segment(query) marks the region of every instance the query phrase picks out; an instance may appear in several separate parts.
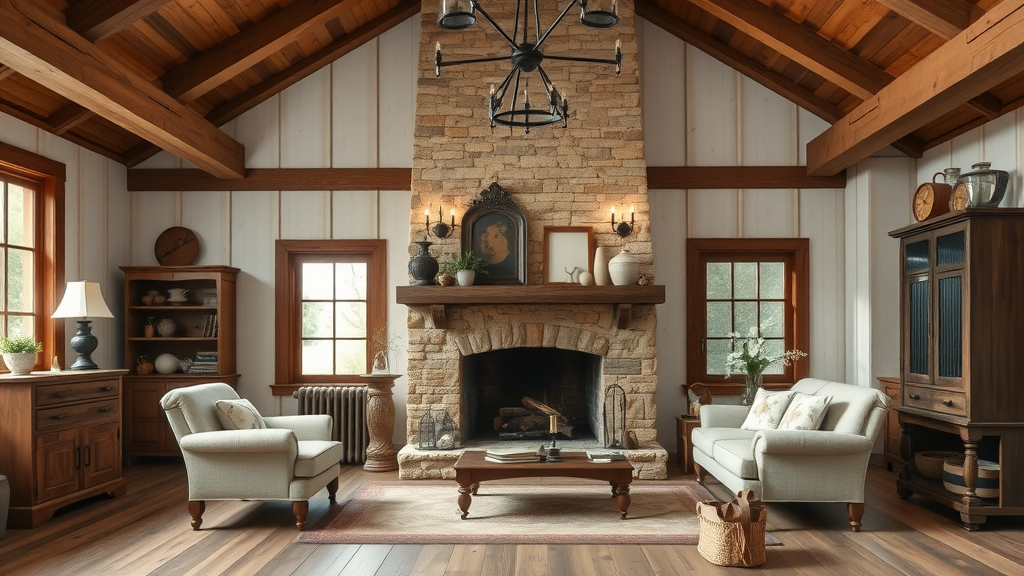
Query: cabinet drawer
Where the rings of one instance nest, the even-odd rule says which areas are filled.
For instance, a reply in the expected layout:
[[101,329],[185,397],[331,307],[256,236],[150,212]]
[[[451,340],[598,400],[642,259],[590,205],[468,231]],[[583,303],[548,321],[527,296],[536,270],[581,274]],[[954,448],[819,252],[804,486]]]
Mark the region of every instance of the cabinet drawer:
[[903,402],[904,406],[911,407],[959,416],[967,416],[967,407],[966,394],[961,392],[954,392],[921,387],[910,385],[905,386]]
[[119,403],[116,397],[106,401],[93,402],[55,408],[40,409],[36,411],[36,430],[43,431],[65,428],[83,423],[99,422],[117,417],[119,413]]
[[114,379],[74,383],[56,384],[37,386],[35,392],[35,402],[38,407],[78,400],[87,400],[96,398],[115,397],[119,394],[118,380]]

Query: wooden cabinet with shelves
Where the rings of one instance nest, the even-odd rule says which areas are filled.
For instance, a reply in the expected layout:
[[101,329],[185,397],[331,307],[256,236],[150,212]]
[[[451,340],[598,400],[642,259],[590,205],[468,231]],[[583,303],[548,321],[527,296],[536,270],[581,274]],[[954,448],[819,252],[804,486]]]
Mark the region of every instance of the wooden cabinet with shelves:
[[0,436],[3,440],[3,448],[0,452],[0,468],[10,479],[11,497],[8,525],[15,528],[32,528],[48,520],[56,509],[103,492],[117,496],[125,494],[125,482],[121,474],[121,399],[123,370],[84,370],[57,372],[39,372],[24,376],[5,376],[0,379]]
[[877,377],[882,391],[890,399],[890,406],[886,413],[883,429],[883,454],[887,469],[891,470],[894,464],[899,465],[904,462],[900,454],[901,434],[898,416],[896,409],[901,403],[901,386],[899,377]]
[[[124,298],[125,359],[131,373],[125,377],[124,403],[125,456],[175,456],[181,453],[158,402],[168,390],[209,382],[224,382],[236,387],[238,376],[236,369],[236,280],[239,269],[225,266],[147,266],[143,267],[120,267],[124,274]],[[144,356],[153,362],[164,353],[195,362],[215,355],[217,363],[213,372],[185,372],[138,374],[138,361]],[[184,295],[185,302],[170,302],[171,288]],[[158,295],[168,300],[153,304],[146,296]],[[151,336],[147,335],[147,324],[155,324]],[[168,324],[174,325],[174,332],[168,333]],[[160,320],[170,320],[161,326]]]
[[[1024,306],[1021,302],[1024,268],[1020,264],[1019,248],[1024,242],[1024,208],[969,208],[891,232],[891,236],[900,239],[901,305],[901,405],[897,408],[901,429],[901,453],[904,463],[897,482],[898,494],[905,498],[917,493],[958,510],[966,529],[977,529],[990,515],[1024,515],[1024,386],[1024,362],[1017,347],[1019,326],[1024,325]],[[967,493],[962,496],[945,490],[941,481],[922,478],[912,466],[914,452],[931,449],[948,449],[952,439],[964,453],[964,481]],[[1000,471],[1000,498],[988,500],[977,497],[976,490],[979,457],[997,461]]]

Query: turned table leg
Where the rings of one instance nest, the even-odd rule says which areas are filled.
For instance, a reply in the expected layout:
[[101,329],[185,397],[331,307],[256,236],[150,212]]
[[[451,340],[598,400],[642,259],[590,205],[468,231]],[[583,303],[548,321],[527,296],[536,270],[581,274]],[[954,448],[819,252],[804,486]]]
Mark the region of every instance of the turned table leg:
[[625,519],[631,502],[631,499],[629,493],[630,485],[617,485],[615,491],[616,502],[620,515],[620,519]]
[[205,511],[205,501],[188,501],[188,508],[191,518],[191,525],[192,529],[198,531],[202,523],[202,515]]
[[459,491],[458,504],[462,514],[460,519],[465,519],[468,515],[470,506],[472,501],[472,494],[475,494],[480,483],[471,483],[469,484],[459,484]]

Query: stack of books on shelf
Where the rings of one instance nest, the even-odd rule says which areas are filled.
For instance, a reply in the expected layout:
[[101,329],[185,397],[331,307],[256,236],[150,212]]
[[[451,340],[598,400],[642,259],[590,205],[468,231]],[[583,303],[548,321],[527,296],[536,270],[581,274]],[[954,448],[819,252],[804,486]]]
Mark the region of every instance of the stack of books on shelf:
[[514,463],[537,462],[540,460],[536,450],[510,449],[490,449],[485,452],[485,460],[490,462],[501,463]]
[[609,462],[619,460],[625,460],[628,458],[621,451],[611,450],[604,449],[606,450],[586,450],[586,454],[589,460],[597,462]]
[[195,361],[191,365],[188,370],[188,374],[219,374],[219,368],[218,352],[214,351],[208,352],[197,352]]
[[217,315],[209,315],[204,322],[201,337],[217,337],[218,323],[217,319]]

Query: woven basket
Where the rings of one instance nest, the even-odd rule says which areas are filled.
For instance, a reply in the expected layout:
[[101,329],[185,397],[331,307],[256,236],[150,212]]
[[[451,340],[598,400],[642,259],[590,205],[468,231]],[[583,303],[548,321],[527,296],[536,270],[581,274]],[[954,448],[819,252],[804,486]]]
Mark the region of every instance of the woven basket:
[[964,459],[964,453],[949,451],[924,451],[915,453],[914,458],[915,465],[920,475],[925,478],[934,479],[942,479],[944,461],[948,459]]
[[720,566],[759,566],[765,563],[765,541],[767,510],[758,504],[751,507],[751,537],[747,544],[750,550],[751,561],[745,564],[741,549],[741,542],[744,536],[740,522],[728,522],[720,519],[712,520],[701,513],[701,506],[708,506],[719,509],[727,503],[720,501],[701,501],[697,507],[697,514],[700,520],[698,551],[707,561]]

